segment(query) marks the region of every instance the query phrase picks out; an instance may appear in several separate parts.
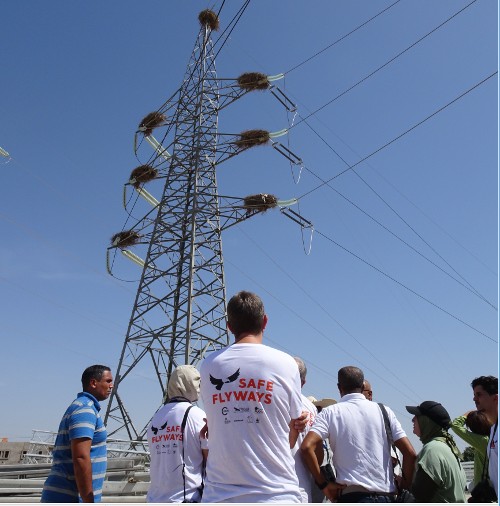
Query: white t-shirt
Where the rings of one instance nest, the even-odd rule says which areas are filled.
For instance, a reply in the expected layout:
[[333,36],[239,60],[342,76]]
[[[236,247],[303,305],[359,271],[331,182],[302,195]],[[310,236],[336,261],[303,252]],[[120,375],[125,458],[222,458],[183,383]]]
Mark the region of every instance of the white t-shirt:
[[[316,419],[311,429],[323,439],[329,438],[330,445],[332,450],[332,459],[337,475],[337,482],[341,484],[361,486],[372,492],[389,493],[395,493],[390,449],[388,442],[382,413],[377,403],[369,401],[361,393],[345,394],[337,404],[323,409]],[[391,409],[386,407],[392,432],[393,440],[397,441],[406,435]]]
[[290,355],[262,344],[244,343],[233,345],[213,353],[204,360],[201,366],[201,395],[207,416],[209,433],[208,445],[209,452],[203,502],[216,502],[233,501],[244,498],[245,502],[302,502],[291,450],[289,446],[289,424],[291,420],[300,416],[302,409],[301,387],[297,364]]
[[303,504],[312,502],[312,489],[314,481],[310,472],[303,462],[300,450],[300,447],[306,435],[312,426],[317,415],[317,409],[312,402],[303,395],[302,396],[302,411],[307,411],[308,417],[306,428],[298,437],[297,442],[292,451],[294,456],[296,473],[299,481],[299,487],[301,492]]
[[491,428],[487,451],[489,458],[489,465],[488,470],[490,479],[494,487],[496,493],[498,498],[498,435],[497,424],[494,424]]
[[200,494],[198,490],[202,482],[203,459],[201,450],[204,443],[200,438],[200,431],[205,423],[203,419],[207,416],[199,407],[193,406],[189,411],[184,432],[184,440],[183,442],[181,427],[185,412],[192,405],[188,402],[174,402],[163,405],[154,415],[147,432],[151,460],[150,467],[150,485],[147,496],[147,502],[184,502],[184,483],[182,470],[183,466],[182,451],[184,441],[184,469],[186,493],[186,499],[200,502]]

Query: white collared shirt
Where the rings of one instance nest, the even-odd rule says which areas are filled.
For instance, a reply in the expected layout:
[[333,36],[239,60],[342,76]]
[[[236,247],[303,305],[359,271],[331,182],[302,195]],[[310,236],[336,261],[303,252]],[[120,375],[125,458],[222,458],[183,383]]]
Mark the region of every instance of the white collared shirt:
[[[316,419],[311,429],[323,439],[329,438],[330,445],[332,450],[332,460],[337,473],[337,482],[341,484],[361,486],[372,492],[395,493],[390,449],[387,439],[383,415],[377,403],[369,401],[360,393],[351,393],[343,396],[337,404],[323,409]],[[397,441],[406,435],[391,409],[386,407],[392,432],[393,440]]]

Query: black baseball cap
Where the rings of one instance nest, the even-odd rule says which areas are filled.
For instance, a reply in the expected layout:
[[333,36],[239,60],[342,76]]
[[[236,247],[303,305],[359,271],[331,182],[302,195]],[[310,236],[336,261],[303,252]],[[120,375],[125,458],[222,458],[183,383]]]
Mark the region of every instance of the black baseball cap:
[[451,421],[449,414],[445,408],[439,403],[434,401],[424,401],[418,406],[406,406],[407,411],[412,414],[418,416],[422,415],[426,416],[440,426],[444,428],[448,428]]

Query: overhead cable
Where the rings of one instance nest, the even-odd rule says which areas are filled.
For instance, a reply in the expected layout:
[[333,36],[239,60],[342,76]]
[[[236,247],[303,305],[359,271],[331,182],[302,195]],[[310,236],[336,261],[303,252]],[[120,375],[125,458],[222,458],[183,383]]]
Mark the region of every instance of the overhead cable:
[[344,170],[298,197],[299,200],[309,195],[350,170],[359,165],[366,160],[370,158],[406,135],[427,121],[441,112],[445,109],[465,96],[499,73],[496,71],[491,74],[458,96],[411,127],[400,134],[357,162],[349,166]]
[[332,47],[371,22],[372,21],[390,9],[402,0],[398,0],[393,3],[355,28],[332,43],[327,46],[306,59],[285,72],[285,74],[289,74]]
[[475,332],[485,337],[498,345],[498,341],[488,335],[442,307],[404,284],[372,264],[365,260],[355,253],[340,244],[330,237],[316,229],[316,233],[328,241],[334,244],[349,254],[397,284],[446,314],[456,320],[463,324]]
[[381,70],[432,34],[476,2],[478,0],[474,0],[455,13],[439,25],[393,57],[382,65],[366,76],[338,95],[337,96],[297,122],[292,128],[294,128],[304,120],[309,118],[328,106],[335,101],[365,81]]

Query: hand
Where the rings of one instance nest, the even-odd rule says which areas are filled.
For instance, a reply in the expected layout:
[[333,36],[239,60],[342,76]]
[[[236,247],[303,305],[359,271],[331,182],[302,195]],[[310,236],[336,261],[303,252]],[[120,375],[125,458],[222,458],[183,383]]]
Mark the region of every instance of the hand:
[[206,423],[200,431],[200,437],[203,439],[208,439],[208,430],[207,419],[203,417],[203,421]]
[[328,484],[322,491],[327,498],[332,502],[336,502],[338,500],[340,493],[340,491],[346,487],[346,485],[344,484],[340,484],[333,482],[329,482]]
[[302,411],[301,415],[297,418],[293,420],[292,419],[294,429],[301,433],[304,431],[307,425],[309,418],[309,412],[307,411]]

